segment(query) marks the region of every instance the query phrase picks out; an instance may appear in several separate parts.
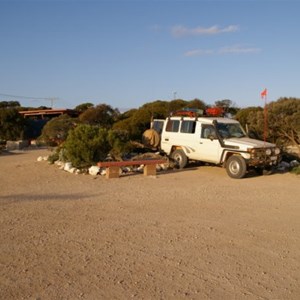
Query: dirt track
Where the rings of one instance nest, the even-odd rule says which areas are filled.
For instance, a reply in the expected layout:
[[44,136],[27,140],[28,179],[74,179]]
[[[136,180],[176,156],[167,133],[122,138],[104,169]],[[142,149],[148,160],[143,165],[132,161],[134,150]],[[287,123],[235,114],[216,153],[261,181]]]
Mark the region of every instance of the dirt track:
[[18,154],[0,156],[0,299],[7,299],[244,299],[300,299],[300,176],[289,174],[276,174],[265,177],[251,177],[240,180],[229,179],[224,169],[213,167],[201,167],[172,172],[159,173],[157,178],[145,177],[141,174],[108,180],[103,177],[70,174],[44,162],[36,162],[37,156],[49,154],[46,150],[33,150]]

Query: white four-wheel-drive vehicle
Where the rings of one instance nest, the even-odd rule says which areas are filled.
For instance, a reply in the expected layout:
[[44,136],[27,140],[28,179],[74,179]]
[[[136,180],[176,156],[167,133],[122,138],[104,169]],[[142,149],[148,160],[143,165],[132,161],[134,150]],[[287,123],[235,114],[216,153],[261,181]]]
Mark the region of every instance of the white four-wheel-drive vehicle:
[[211,163],[225,167],[229,176],[233,178],[243,178],[250,169],[255,169],[258,173],[269,172],[279,162],[280,154],[280,149],[273,144],[255,139],[249,138],[241,126],[239,122],[233,119],[221,117],[185,116],[171,116],[164,120],[155,119],[152,123],[152,131],[155,131],[156,137],[152,135],[152,140],[160,150],[175,161],[179,168],[184,168],[187,164],[189,160]]

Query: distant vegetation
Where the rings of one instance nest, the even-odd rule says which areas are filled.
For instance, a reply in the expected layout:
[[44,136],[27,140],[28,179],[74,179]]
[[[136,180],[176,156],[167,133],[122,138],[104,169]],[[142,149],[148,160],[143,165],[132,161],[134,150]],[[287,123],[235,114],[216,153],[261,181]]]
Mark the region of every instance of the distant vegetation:
[[[267,140],[276,144],[284,148],[287,146],[293,146],[297,148],[300,154],[300,99],[292,98],[280,98],[280,99],[267,105],[267,115],[268,123]],[[264,109],[259,107],[250,107],[238,111],[235,117],[244,127],[248,127],[249,132],[260,139],[263,139],[264,123]]]
[[[75,108],[80,114],[78,118],[72,118],[64,115],[50,120],[44,127],[39,139],[48,145],[64,148],[68,156],[77,166],[89,164],[98,160],[109,153],[117,157],[132,149],[133,145],[132,141],[141,142],[142,134],[149,127],[152,118],[166,118],[170,113],[183,108],[196,108],[204,110],[210,106],[200,99],[188,101],[180,99],[169,101],[158,100],[147,103],[138,108],[121,113],[116,109],[107,104],[94,105],[90,103],[82,103]],[[288,146],[294,146],[300,152],[300,98],[281,98],[267,105],[268,127],[267,140],[279,145],[284,149]],[[0,141],[28,138],[28,122],[17,111],[30,108],[22,108],[18,102],[14,101],[7,102],[3,100],[0,104]],[[251,137],[263,139],[264,133],[264,107],[249,107],[240,109],[229,99],[215,101],[215,106],[222,107],[224,111],[238,120],[248,131]]]
[[7,140],[14,140],[18,139],[23,138],[24,134],[25,126],[25,121],[24,119],[18,112],[17,106],[13,106],[7,105],[6,106],[7,102],[4,104],[0,102],[0,140],[6,141]]

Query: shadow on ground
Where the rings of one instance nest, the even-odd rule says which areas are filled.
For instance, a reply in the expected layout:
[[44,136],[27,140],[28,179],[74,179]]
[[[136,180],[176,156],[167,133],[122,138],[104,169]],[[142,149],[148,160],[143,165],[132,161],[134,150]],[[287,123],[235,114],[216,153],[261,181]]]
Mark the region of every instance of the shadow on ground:
[[17,203],[27,201],[47,201],[51,200],[51,201],[55,200],[59,201],[64,200],[68,201],[73,200],[77,201],[79,200],[83,200],[95,197],[95,196],[99,196],[99,194],[88,194],[84,193],[68,194],[58,194],[54,193],[50,194],[44,194],[36,195],[28,194],[22,193],[24,194],[15,194],[3,196],[0,197],[0,205]]

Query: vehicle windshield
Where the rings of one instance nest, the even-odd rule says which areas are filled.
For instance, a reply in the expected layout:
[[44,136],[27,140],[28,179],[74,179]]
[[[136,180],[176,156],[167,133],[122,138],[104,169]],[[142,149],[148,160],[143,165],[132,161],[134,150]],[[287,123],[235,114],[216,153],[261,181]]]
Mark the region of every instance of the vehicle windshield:
[[236,137],[234,138],[238,138],[245,137],[246,135],[243,129],[239,123],[217,123],[216,126],[217,129],[222,138],[226,139]]

